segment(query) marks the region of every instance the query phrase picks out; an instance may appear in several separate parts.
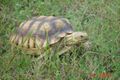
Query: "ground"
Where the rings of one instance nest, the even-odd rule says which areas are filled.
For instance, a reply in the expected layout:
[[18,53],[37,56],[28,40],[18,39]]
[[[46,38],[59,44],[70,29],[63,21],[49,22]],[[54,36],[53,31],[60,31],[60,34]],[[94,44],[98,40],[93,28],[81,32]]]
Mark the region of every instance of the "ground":
[[[86,80],[92,78],[90,79],[96,80],[100,79],[111,80],[116,80],[120,79],[119,77],[120,73],[120,19],[120,1],[118,0],[0,0],[0,80],[38,80],[42,79],[53,80]],[[79,49],[73,50],[69,56],[69,54],[58,57],[57,55],[54,55],[50,57],[46,57],[46,63],[44,64],[41,63],[42,66],[38,65],[37,67],[33,68],[34,63],[35,65],[34,59],[29,55],[25,55],[26,51],[24,51],[20,49],[15,47],[11,47],[9,43],[9,37],[11,33],[15,31],[15,28],[19,26],[20,23],[26,19],[32,18],[34,16],[39,16],[41,15],[45,15],[50,16],[48,15],[61,16],[66,18],[69,19],[69,20],[76,31],[85,31],[89,34],[90,40],[92,43],[92,48],[90,51],[86,51]],[[53,52],[56,53],[58,52]]]

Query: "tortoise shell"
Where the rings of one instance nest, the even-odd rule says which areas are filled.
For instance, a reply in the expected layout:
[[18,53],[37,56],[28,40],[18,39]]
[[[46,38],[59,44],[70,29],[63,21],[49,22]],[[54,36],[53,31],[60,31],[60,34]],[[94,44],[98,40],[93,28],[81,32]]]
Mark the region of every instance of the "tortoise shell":
[[28,20],[25,21],[21,23],[19,27],[17,28],[16,33],[15,32],[12,36],[11,34],[10,41],[12,43],[13,45],[13,43],[17,45],[22,45],[22,47],[29,48],[29,49],[36,48],[41,48],[46,46],[47,44],[47,42],[51,45],[57,42],[63,37],[68,34],[71,34],[73,31],[73,29],[70,23],[67,19],[61,17],[47,16],[40,16],[38,17],[33,17],[32,19]]

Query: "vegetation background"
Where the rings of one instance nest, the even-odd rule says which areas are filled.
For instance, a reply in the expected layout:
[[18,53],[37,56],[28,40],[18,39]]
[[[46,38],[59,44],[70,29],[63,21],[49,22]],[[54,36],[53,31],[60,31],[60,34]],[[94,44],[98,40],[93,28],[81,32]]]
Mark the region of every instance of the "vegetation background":
[[[100,79],[111,80],[120,80],[120,1],[118,0],[0,0],[0,80],[39,80],[43,79],[50,80],[87,80],[91,78],[91,79],[96,80]],[[93,45],[92,50],[88,51],[73,50],[75,51],[70,55],[68,55],[62,56],[62,58],[55,56],[46,59],[46,63],[44,64],[41,63],[42,66],[39,65],[34,68],[33,67],[34,64],[33,59],[35,58],[31,58],[31,56],[24,54],[26,52],[16,48],[12,48],[10,44],[9,43],[9,36],[21,22],[34,16],[39,16],[41,15],[45,15],[50,16],[48,15],[61,16],[69,19],[76,31],[86,31],[89,35],[91,41]],[[77,55],[80,53],[82,55]],[[14,59],[12,58],[14,55]]]

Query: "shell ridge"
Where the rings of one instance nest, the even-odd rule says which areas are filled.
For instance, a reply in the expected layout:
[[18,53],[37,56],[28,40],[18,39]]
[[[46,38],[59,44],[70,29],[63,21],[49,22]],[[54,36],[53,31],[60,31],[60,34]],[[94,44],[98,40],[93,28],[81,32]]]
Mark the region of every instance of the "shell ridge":
[[17,33],[21,35],[24,35],[21,29],[23,28],[23,26],[28,22],[26,21],[24,22],[23,23],[20,27],[17,27],[16,29]]
[[[47,18],[44,19],[41,23],[40,22],[36,31],[34,34],[35,36],[39,34],[40,35],[40,33],[38,33],[40,29],[41,26],[42,26],[42,24],[44,24],[45,22],[49,21],[48,23],[51,23],[53,21],[57,19],[59,19],[55,17],[52,19],[50,21],[49,20],[47,20]],[[42,35],[41,36],[45,36],[45,32],[41,31],[40,32],[43,32],[41,33]],[[42,33],[44,33],[42,34]],[[51,26],[50,26],[51,27]],[[44,34],[44,35],[43,35]]]
[[[38,20],[37,18],[32,19],[32,22],[29,25],[28,29],[25,32],[22,32],[22,29],[27,22],[27,21],[22,24],[20,28],[18,28],[19,34],[21,34],[21,35],[26,35],[36,21],[39,21],[46,17],[40,18]],[[20,29],[21,28],[21,29]]]
[[40,37],[40,33],[38,33],[40,28],[42,25],[43,23],[44,25],[44,22],[48,21],[46,20],[47,18],[46,16],[38,25],[36,30],[34,34],[33,33],[34,36],[39,35]]
[[63,18],[62,20],[68,27],[69,25],[69,29],[70,27],[73,31],[72,25],[65,20]]

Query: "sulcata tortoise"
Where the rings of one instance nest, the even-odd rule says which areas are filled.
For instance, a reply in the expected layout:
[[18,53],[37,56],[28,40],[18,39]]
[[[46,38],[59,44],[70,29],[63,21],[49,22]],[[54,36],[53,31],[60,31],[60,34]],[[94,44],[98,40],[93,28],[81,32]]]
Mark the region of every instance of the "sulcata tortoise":
[[[32,19],[28,20],[25,21],[21,23],[19,27],[17,28],[16,33],[13,33],[10,37],[10,43],[15,45],[20,46],[24,49],[26,49],[31,52],[32,50],[32,53],[29,53],[35,55],[39,55],[43,53],[48,50],[48,49],[53,51],[57,49],[59,49],[58,53],[61,54],[62,54],[71,49],[74,45],[78,45],[85,44],[85,46],[84,46],[85,48],[88,41],[88,36],[86,32],[74,32],[73,28],[70,23],[66,18],[50,16],[41,16],[37,17],[33,17]],[[37,51],[35,52],[33,53],[33,51]]]

